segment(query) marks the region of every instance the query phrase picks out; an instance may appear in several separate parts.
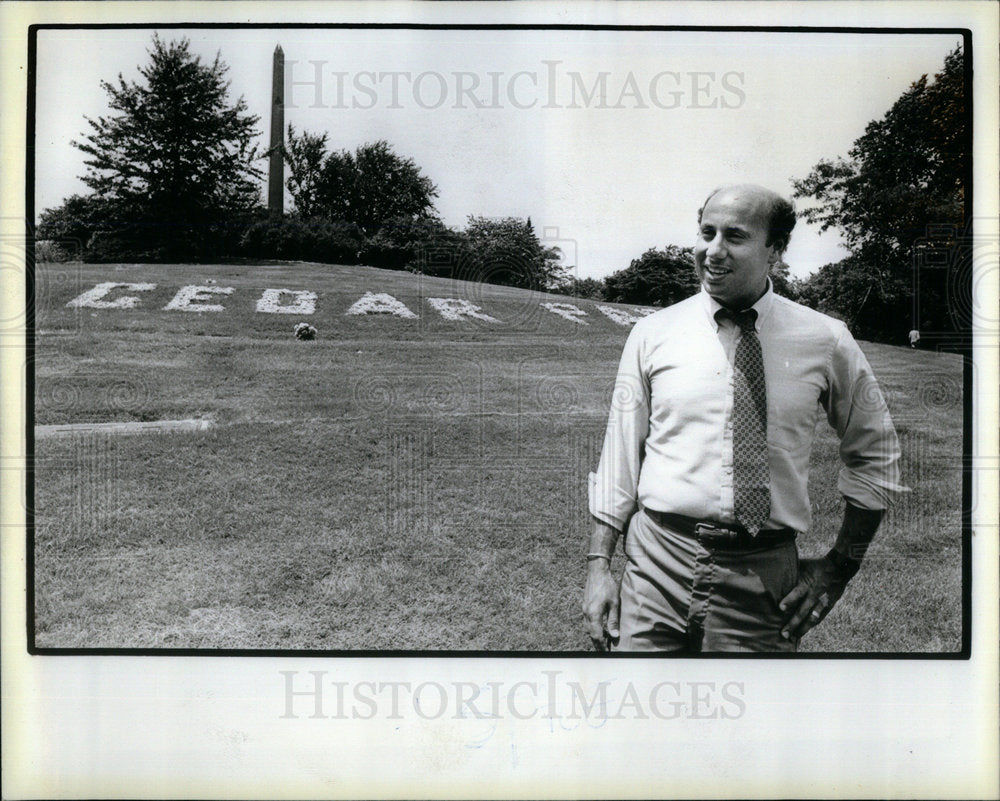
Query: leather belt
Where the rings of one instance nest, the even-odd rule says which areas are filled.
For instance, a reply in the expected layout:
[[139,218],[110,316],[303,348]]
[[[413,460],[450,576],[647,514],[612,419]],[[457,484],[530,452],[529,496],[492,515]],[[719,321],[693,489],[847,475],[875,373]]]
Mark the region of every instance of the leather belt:
[[746,550],[772,547],[794,541],[796,536],[796,531],[790,528],[772,529],[763,529],[753,536],[743,527],[737,524],[725,524],[644,508],[643,511],[659,524],[688,537],[696,539],[707,547],[723,550]]

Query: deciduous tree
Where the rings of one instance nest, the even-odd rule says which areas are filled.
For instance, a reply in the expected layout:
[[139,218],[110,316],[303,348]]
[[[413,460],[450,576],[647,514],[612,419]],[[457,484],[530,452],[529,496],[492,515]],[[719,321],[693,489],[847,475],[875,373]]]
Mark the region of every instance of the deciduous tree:
[[286,159],[290,166],[290,176],[287,183],[298,213],[305,217],[323,216],[329,219],[347,221],[357,226],[365,236],[373,236],[388,224],[397,225],[406,219],[411,221],[432,215],[437,189],[431,180],[424,175],[413,160],[399,156],[385,140],[359,146],[354,152],[344,150],[326,153],[327,136],[305,132],[299,134],[289,125]]
[[[952,249],[965,227],[965,184],[969,154],[964,101],[964,66],[962,50],[956,49],[946,57],[942,71],[929,80],[926,75],[915,81],[880,120],[871,121],[845,157],[820,161],[804,179],[793,181],[796,198],[811,198],[817,202],[804,210],[805,219],[820,224],[822,230],[838,228],[853,256],[839,267],[829,264],[817,280],[828,284],[841,275],[846,287],[837,306],[846,319],[891,320],[889,339],[897,339],[916,323],[912,310],[919,306],[922,323],[941,331],[953,326],[946,307],[948,270],[929,270],[921,263],[921,253],[929,247]],[[854,289],[859,279],[858,269],[867,272],[865,303],[869,312],[859,317]],[[919,276],[920,296],[914,304],[914,268],[924,266]],[[855,333],[874,335],[876,330],[862,326]]]
[[464,233],[471,251],[471,261],[464,268],[462,277],[484,282],[544,291],[565,282],[568,277],[560,261],[559,248],[544,246],[535,233],[530,221],[513,217],[493,218],[470,216]]
[[630,263],[629,267],[614,273],[605,279],[605,298],[611,302],[647,305],[668,306],[694,294],[698,291],[699,283],[694,270],[693,249],[669,245],[662,250],[651,248]]
[[296,214],[305,219],[323,215],[320,192],[320,181],[327,148],[327,134],[314,134],[307,132],[297,134],[293,125],[289,124],[287,132],[287,144],[284,151],[284,157],[289,166],[289,176],[285,184],[292,196]]

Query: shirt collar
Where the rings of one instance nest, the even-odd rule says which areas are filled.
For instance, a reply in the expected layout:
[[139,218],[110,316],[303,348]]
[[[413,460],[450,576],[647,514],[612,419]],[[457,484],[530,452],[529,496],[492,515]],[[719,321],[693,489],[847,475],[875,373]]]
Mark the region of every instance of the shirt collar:
[[[773,286],[770,278],[768,276],[766,292],[750,307],[758,313],[755,323],[755,329],[759,332],[771,310],[774,298]],[[700,294],[702,301],[703,307],[716,331],[718,331],[719,324],[714,315],[723,307],[702,287]]]

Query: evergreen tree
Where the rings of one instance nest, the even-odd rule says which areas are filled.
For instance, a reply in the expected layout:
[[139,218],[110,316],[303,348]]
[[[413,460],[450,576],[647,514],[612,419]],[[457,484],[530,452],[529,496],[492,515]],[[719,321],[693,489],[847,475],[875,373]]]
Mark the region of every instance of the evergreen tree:
[[105,225],[121,250],[149,259],[173,259],[215,255],[232,232],[225,230],[259,204],[261,171],[253,164],[259,158],[255,145],[257,117],[249,114],[243,97],[231,104],[228,100],[227,68],[218,54],[210,65],[191,53],[186,39],[165,44],[154,35],[149,64],[139,69],[142,81],[126,81],[120,73],[116,84],[101,81],[114,115],[87,120],[92,130],[73,144],[89,157],[85,162],[89,169],[82,179],[102,205]]

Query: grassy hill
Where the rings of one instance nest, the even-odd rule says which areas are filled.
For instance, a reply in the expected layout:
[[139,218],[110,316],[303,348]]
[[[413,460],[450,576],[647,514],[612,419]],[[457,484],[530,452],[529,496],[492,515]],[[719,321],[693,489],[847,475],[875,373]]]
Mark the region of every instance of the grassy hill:
[[[310,264],[222,265],[42,265],[37,268],[36,425],[199,418],[213,423],[208,431],[127,435],[92,432],[36,440],[36,645],[58,647],[587,650],[579,613],[587,536],[586,475],[596,465],[620,350],[628,331],[599,312],[593,302],[377,269]],[[916,490],[888,519],[867,564],[829,619],[802,642],[805,651],[937,651],[958,649],[960,628],[961,360],[956,356],[862,343],[887,395],[905,449],[904,480]],[[801,539],[806,556],[827,550],[839,522],[836,441],[825,432],[815,448],[812,487],[815,529]],[[131,310],[66,307],[81,292],[107,281],[158,284]],[[232,289],[218,314],[163,311],[181,285],[210,283]],[[257,314],[255,302],[268,287],[316,292],[315,315]],[[365,292],[390,293],[418,316],[414,319],[344,314]],[[467,299],[501,322],[445,320],[426,300],[431,297]],[[587,312],[584,326],[543,309],[541,302],[572,303]],[[291,328],[301,320],[318,328],[316,341],[296,341]]]

